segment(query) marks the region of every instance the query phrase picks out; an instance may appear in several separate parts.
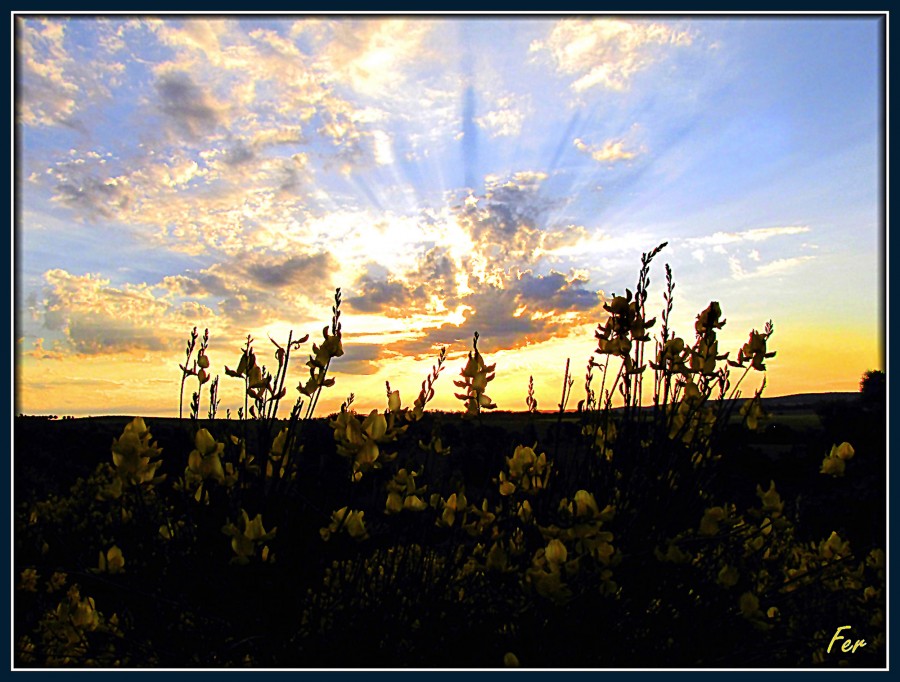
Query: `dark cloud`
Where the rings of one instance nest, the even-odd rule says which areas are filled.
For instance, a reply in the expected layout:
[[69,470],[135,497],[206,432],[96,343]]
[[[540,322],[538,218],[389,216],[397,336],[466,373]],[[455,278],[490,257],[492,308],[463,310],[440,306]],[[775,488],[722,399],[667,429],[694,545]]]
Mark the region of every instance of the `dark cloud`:
[[60,174],[56,176],[62,180],[54,186],[54,198],[64,204],[75,210],[77,214],[91,218],[111,218],[116,216],[118,212],[127,209],[131,201],[130,193],[120,184],[88,175],[79,176],[76,181],[69,176]]
[[291,287],[302,289],[312,286],[320,288],[323,284],[330,288],[331,271],[335,265],[332,255],[326,251],[318,254],[293,256],[281,261],[265,258],[244,266],[244,271],[256,287],[267,290]]
[[375,374],[378,370],[377,361],[387,356],[387,353],[380,344],[353,343],[352,339],[345,338],[343,343],[344,355],[332,360],[332,367],[335,374],[368,375]]
[[74,313],[69,316],[66,336],[73,349],[80,354],[89,355],[132,350],[141,350],[156,351],[170,348],[171,344],[160,338],[154,329],[120,320],[110,315],[82,314]]
[[544,276],[536,276],[529,272],[521,274],[519,281],[520,302],[535,306],[542,310],[572,311],[577,310],[588,310],[597,306],[600,302],[600,296],[597,292],[584,288],[588,280],[578,279],[568,281],[563,273],[553,272]]
[[407,315],[415,296],[415,292],[401,282],[386,280],[377,280],[365,274],[357,282],[355,286],[355,295],[348,296],[347,301],[348,306],[359,312],[370,313],[381,312],[389,316],[394,312],[400,315]]
[[464,322],[458,325],[446,324],[430,330],[421,338],[401,341],[388,346],[388,350],[419,356],[430,354],[435,346],[450,345],[458,349],[468,347],[475,330],[488,341],[493,349],[511,349],[566,335],[573,322],[560,314],[577,312],[577,325],[600,320],[602,298],[599,293],[586,288],[587,281],[579,278],[568,279],[560,273],[552,272],[547,275],[537,275],[527,272],[505,282],[503,287],[490,285],[459,300],[470,309],[464,313]]
[[464,203],[456,208],[457,221],[469,234],[481,253],[493,262],[503,265],[533,264],[540,257],[536,251],[549,231],[548,213],[559,206],[559,202],[543,197],[538,190],[543,176],[530,173],[518,173],[505,182],[494,180],[488,182],[484,195],[478,198],[477,204]]
[[455,305],[456,283],[456,266],[447,249],[439,246],[426,251],[418,268],[411,277],[411,281],[422,282],[428,296],[435,296],[444,301],[446,305],[451,306]]
[[171,72],[161,76],[155,85],[159,96],[158,107],[176,126],[181,132],[191,137],[196,137],[217,127],[221,121],[220,113],[209,95],[191,79],[190,75],[184,72]]

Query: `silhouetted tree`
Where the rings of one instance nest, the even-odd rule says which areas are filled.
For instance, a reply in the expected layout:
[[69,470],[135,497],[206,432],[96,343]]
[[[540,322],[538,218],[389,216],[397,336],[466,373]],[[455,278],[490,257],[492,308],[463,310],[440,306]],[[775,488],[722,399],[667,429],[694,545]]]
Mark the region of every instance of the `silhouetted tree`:
[[886,401],[886,376],[884,372],[879,370],[871,370],[864,373],[860,382],[860,391],[863,404],[870,405],[883,405]]

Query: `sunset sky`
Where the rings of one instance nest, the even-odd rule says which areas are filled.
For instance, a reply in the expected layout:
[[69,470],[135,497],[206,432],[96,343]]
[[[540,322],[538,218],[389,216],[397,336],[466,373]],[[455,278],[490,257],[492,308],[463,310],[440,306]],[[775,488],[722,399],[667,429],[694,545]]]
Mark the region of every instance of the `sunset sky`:
[[[635,287],[641,254],[667,241],[651,272],[650,309],[661,311],[665,262],[672,266],[676,283],[674,330],[692,341],[694,317],[715,299],[728,319],[719,346],[735,354],[750,332],[773,320],[767,395],[856,390],[863,371],[882,368],[883,70],[882,17],[607,17],[493,16],[472,17],[118,16],[50,16],[15,18],[16,39],[16,342],[17,412],[81,416],[105,414],[177,415],[184,344],[192,327],[209,328],[212,372],[220,374],[221,413],[243,404],[240,381],[227,377],[249,332],[262,361],[273,364],[270,336],[283,343],[289,330],[320,341],[337,286],[343,289],[344,356],[332,364],[337,383],[322,396],[317,414],[331,412],[353,391],[358,409],[384,408],[386,379],[410,405],[443,343],[450,356],[432,406],[461,410],[453,385],[477,329],[480,349],[498,373],[488,392],[501,409],[524,410],[529,375],[533,374],[540,410],[555,407],[567,357],[577,375],[573,403],[582,397],[582,378],[606,298]],[[290,403],[305,372],[306,345],[288,380]]]

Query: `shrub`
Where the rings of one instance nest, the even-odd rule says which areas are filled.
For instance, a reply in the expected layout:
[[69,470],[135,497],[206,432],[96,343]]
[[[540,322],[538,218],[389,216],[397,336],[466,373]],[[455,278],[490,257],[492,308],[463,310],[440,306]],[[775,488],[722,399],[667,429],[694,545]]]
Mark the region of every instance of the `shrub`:
[[[314,344],[289,418],[278,419],[291,357],[309,337],[275,345],[275,373],[264,369],[248,336],[236,369],[225,373],[244,382],[245,403],[237,419],[200,426],[194,400],[191,451],[166,455],[185,466],[181,476],[156,476],[162,454],[144,421],[136,418],[113,444],[113,460],[77,482],[68,495],[21,507],[16,515],[17,665],[290,666],[595,667],[880,665],[884,660],[885,556],[879,548],[855,555],[852,538],[835,531],[813,542],[799,539],[795,515],[774,481],[739,491],[720,472],[735,428],[754,430],[765,416],[761,400],[765,379],[748,399],[740,400],[740,386],[748,376],[765,373],[773,324],[753,331],[731,361],[719,348],[718,334],[727,322],[715,300],[696,316],[692,341],[676,335],[670,326],[675,284],[668,265],[660,320],[646,316],[651,264],[665,244],[643,256],[636,288],[606,302],[607,319],[596,330],[597,349],[586,365],[584,397],[574,414],[565,412],[574,382],[567,363],[555,426],[540,437],[533,388],[528,393],[528,442],[485,422],[482,410],[496,407],[485,391],[496,370],[478,350],[478,333],[456,385],[469,421],[453,425],[426,410],[447,357],[443,348],[411,407],[387,384],[385,409],[357,415],[353,395],[323,424],[313,419],[318,397],[335,382],[327,376],[331,360],[343,354],[339,289],[321,344]],[[854,655],[827,653],[836,628],[849,623],[868,644]],[[810,469],[811,478],[846,467],[853,446],[845,444]],[[79,576],[88,599],[78,589],[53,608],[60,579],[51,566]]]

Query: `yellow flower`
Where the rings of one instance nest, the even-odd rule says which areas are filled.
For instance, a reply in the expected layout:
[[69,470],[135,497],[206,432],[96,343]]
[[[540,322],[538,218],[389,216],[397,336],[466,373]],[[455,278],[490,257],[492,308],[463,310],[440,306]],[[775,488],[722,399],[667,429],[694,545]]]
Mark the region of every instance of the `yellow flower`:
[[726,514],[725,510],[720,506],[710,508],[705,511],[700,523],[700,527],[699,531],[701,535],[710,536],[716,535],[719,530],[719,522],[725,518]]
[[427,503],[418,496],[416,495],[411,495],[406,497],[403,503],[403,508],[412,511],[422,511],[428,507]]
[[390,412],[395,413],[399,412],[401,408],[401,401],[400,397],[399,390],[394,390],[389,394],[388,401],[388,408]]
[[390,514],[395,514],[400,512],[403,508],[404,504],[404,500],[403,496],[396,492],[390,492],[387,496],[385,513]]
[[36,592],[37,588],[38,574],[35,568],[25,568],[20,575],[19,589],[25,591]]
[[220,457],[224,451],[224,443],[217,442],[207,429],[201,428],[195,436],[195,448],[189,455],[188,465],[185,474],[187,481],[191,484],[204,481],[211,478],[221,484],[226,480]]
[[455,521],[456,515],[459,510],[465,510],[467,503],[465,496],[461,494],[453,493],[447,500],[442,502],[443,510],[441,517],[436,521],[436,525],[444,527],[452,527]]
[[839,457],[833,457],[829,456],[824,459],[821,466],[820,471],[821,474],[830,475],[836,477],[843,476],[845,472],[845,460]]
[[99,565],[98,570],[101,572],[107,572],[112,574],[124,572],[124,567],[125,561],[121,549],[114,545],[105,554],[101,551],[99,554]]
[[494,372],[496,365],[486,365],[477,347],[479,335],[475,331],[473,343],[473,351],[469,351],[467,363],[460,373],[462,380],[453,381],[455,386],[465,389],[465,394],[453,394],[465,403],[467,416],[477,416],[482,409],[495,409],[496,405],[484,392],[488,383],[494,379]]
[[155,477],[155,473],[161,464],[161,460],[152,461],[163,452],[155,443],[151,443],[151,435],[142,418],[137,416],[130,423],[126,425],[121,436],[113,441],[112,448],[112,457],[116,470],[117,475],[125,485],[150,483],[154,484],[163,480],[165,476]]
[[[241,509],[241,516],[237,525],[230,523],[222,528],[223,533],[232,537],[231,546],[237,556],[232,559],[232,563],[247,564],[256,553],[257,545],[275,537],[277,528],[267,532],[264,528],[261,514],[257,514],[251,521],[245,509]],[[267,549],[264,545],[263,550],[264,555],[268,555]]]
[[855,451],[851,444],[847,442],[844,442],[839,445],[833,446],[829,456],[838,458],[842,460],[848,460],[854,457]]
[[508,556],[506,551],[499,542],[495,542],[490,549],[486,558],[486,568],[489,570],[505,571],[508,565]]
[[783,509],[783,503],[775,487],[774,481],[770,481],[770,485],[768,491],[763,491],[760,485],[757,485],[756,492],[762,503],[762,512],[769,514],[774,518],[781,516]]
[[584,517],[593,518],[600,515],[600,512],[593,494],[585,490],[578,490],[574,497],[576,517]]
[[740,410],[740,414],[745,417],[747,428],[755,431],[758,427],[758,420],[767,416],[761,405],[761,402],[758,395],[753,398],[746,401],[742,406]]
[[766,368],[763,360],[776,356],[776,352],[767,352],[767,340],[771,332],[771,322],[767,327],[767,333],[760,333],[754,330],[750,333],[749,341],[738,351],[738,365],[743,366],[746,361],[749,360],[752,368],[759,371],[764,371]]
[[566,547],[559,539],[552,539],[545,549],[545,557],[551,566],[557,566],[562,564],[566,561],[568,554]]
[[720,320],[722,312],[719,302],[712,301],[706,309],[697,316],[695,324],[696,333],[701,336],[705,336],[711,331],[722,328],[725,324],[726,320]]
[[55,571],[48,582],[47,590],[50,594],[64,587],[67,579],[67,575],[65,572]]
[[331,521],[330,526],[320,529],[320,533],[323,539],[327,541],[333,533],[345,530],[352,539],[359,541],[365,540],[368,536],[363,517],[365,512],[349,510],[346,506],[334,512],[331,517]]
[[826,560],[837,559],[850,555],[851,553],[849,542],[843,540],[836,532],[832,532],[827,540],[823,541],[819,546],[819,555]]
[[739,581],[739,572],[733,567],[729,565],[724,565],[718,574],[717,581],[720,584],[726,587],[733,587]]

